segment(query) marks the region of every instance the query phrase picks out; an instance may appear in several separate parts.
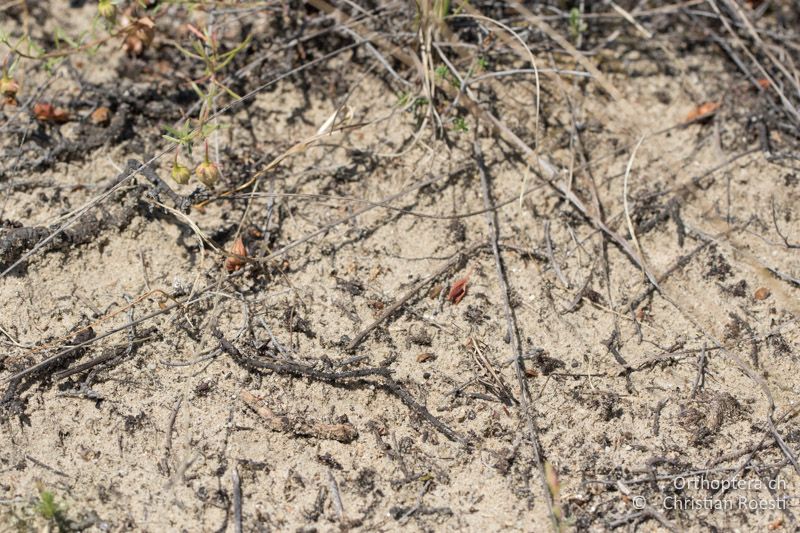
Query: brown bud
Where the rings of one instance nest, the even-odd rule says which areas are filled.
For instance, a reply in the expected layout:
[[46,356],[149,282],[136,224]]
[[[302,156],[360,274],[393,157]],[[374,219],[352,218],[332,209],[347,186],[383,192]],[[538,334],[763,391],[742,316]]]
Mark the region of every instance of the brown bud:
[[[245,265],[245,261],[239,257],[230,256],[226,258],[224,263],[225,269],[229,272],[237,271]],[[244,257],[248,256],[246,247],[241,236],[239,236],[234,242],[230,252],[238,256]]]
[[442,284],[437,284],[433,286],[432,286],[430,290],[429,291],[428,296],[432,299],[438,298],[444,288]]
[[207,160],[197,166],[195,170],[196,177],[209,189],[213,188],[219,179],[220,175],[218,166],[214,163],[208,160]]
[[422,363],[435,359],[435,355],[429,352],[423,352],[419,354],[418,354],[416,358],[417,362]]

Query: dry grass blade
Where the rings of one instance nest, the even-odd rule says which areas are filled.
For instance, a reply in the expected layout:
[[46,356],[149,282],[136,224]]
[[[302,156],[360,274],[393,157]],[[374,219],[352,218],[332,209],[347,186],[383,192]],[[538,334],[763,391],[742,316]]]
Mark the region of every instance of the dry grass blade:
[[623,198],[624,210],[626,221],[631,238],[635,246],[639,256],[642,260],[642,274],[644,277],[644,256],[636,234],[630,214],[630,210],[628,200],[628,186],[630,174],[637,151],[644,141],[644,136],[637,143],[632,151],[626,167],[623,183]]

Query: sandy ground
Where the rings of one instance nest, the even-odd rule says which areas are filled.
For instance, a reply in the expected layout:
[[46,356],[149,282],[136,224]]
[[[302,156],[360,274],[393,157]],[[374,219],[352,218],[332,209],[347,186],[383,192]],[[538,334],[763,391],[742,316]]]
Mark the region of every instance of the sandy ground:
[[[617,101],[590,83],[544,77],[537,153],[555,166],[591,215],[583,216],[491,131],[464,112],[468,131],[448,130],[449,144],[425,133],[413,144],[419,124],[412,109],[404,112],[386,82],[363,74],[362,52],[348,51],[326,62],[323,73],[279,81],[242,109],[224,114],[210,144],[224,175],[217,192],[233,189],[292,146],[313,135],[348,94],[349,124],[368,124],[323,138],[287,159],[247,189],[181,215],[163,193],[155,204],[141,175],[87,211],[98,229],[86,239],[58,240],[0,279],[0,378],[3,384],[0,439],[0,530],[225,531],[311,530],[542,531],[552,529],[550,504],[562,512],[564,530],[721,531],[794,530],[800,475],[792,462],[800,445],[797,425],[800,255],[790,244],[800,241],[799,176],[792,162],[773,157],[743,118],[764,99],[720,57],[703,51],[680,55],[678,74],[655,67],[650,52],[595,57],[623,98]],[[141,159],[167,147],[156,126],[180,118],[179,103],[151,112],[131,107],[132,130],[72,160],[26,170],[9,158],[21,134],[5,134],[0,207],[0,238],[21,227],[58,227],[72,211],[100,197],[129,158]],[[490,80],[478,99],[530,143],[536,126],[536,86],[528,76]],[[130,60],[119,52],[74,66],[86,82],[139,95],[174,96],[155,73],[115,81],[114,72],[130,71]],[[592,223],[598,199],[609,231],[621,236],[659,283],[655,293],[646,273]],[[63,64],[44,93],[65,103],[84,94]],[[251,263],[230,274],[212,245],[229,251],[240,227]],[[504,304],[507,294],[520,341],[522,392]],[[723,104],[712,117],[686,125],[686,116],[704,100]],[[480,146],[496,219],[488,216],[474,144]],[[43,490],[62,506],[61,520],[47,520],[40,510]],[[72,123],[45,126],[52,138],[87,135]],[[499,276],[491,246],[495,219],[503,276]],[[13,123],[33,133],[37,120],[25,113]],[[455,304],[448,293],[466,278],[466,294]],[[172,155],[166,155],[154,167],[166,180]],[[377,319],[380,324],[351,350],[349,344]],[[169,183],[178,194],[188,195],[200,186]],[[108,94],[114,113],[122,112],[124,97]],[[28,375],[24,371],[55,355],[56,362]],[[93,342],[65,354],[75,337]],[[715,495],[716,483],[732,480],[732,489]],[[43,81],[31,66],[26,88]],[[392,370],[390,379],[369,371],[380,366]],[[782,146],[781,132],[771,131],[771,145]],[[545,461],[559,481],[543,479]],[[3,271],[18,258],[0,255]]]

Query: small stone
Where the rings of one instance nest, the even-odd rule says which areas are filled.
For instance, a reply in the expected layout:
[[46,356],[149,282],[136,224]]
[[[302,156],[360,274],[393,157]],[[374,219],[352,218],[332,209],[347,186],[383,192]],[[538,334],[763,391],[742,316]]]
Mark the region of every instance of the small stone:
[[768,298],[771,294],[769,290],[765,287],[761,287],[755,291],[754,298],[759,301],[762,301]]
[[91,113],[90,118],[90,122],[95,125],[102,126],[106,126],[110,122],[111,112],[108,107],[99,107]]

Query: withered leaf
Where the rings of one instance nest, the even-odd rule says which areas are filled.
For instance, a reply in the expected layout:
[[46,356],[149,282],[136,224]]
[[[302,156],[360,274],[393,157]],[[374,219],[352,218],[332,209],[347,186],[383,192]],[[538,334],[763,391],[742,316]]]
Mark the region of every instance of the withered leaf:
[[453,283],[453,284],[448,294],[448,299],[451,303],[456,304],[460,302],[466,294],[467,290],[467,284],[469,280],[469,275],[468,275]]
[[688,113],[685,119],[686,123],[694,121],[698,119],[705,118],[710,116],[718,110],[721,105],[719,102],[706,102],[698,106]]

